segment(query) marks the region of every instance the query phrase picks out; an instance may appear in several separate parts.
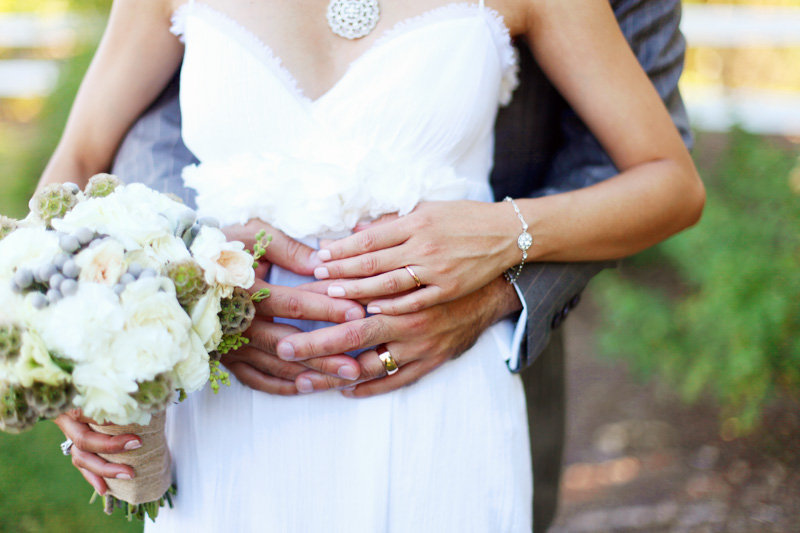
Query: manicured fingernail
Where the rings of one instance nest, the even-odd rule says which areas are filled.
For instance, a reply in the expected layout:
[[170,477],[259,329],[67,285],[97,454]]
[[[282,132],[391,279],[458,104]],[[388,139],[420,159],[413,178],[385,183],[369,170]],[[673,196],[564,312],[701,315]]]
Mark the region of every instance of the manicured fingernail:
[[141,448],[142,444],[138,441],[134,440],[130,441],[129,441],[124,445],[124,449],[128,451],[134,450],[140,448]]
[[295,351],[293,346],[290,343],[286,342],[284,343],[280,343],[277,348],[277,354],[281,359],[286,360],[293,360],[295,357]]
[[328,295],[332,297],[344,297],[345,295],[345,290],[343,287],[337,286],[330,286],[328,289]]
[[299,392],[306,394],[313,392],[314,388],[313,387],[313,383],[309,380],[305,378],[299,378],[296,383],[296,386]]
[[314,270],[314,276],[318,279],[328,279],[330,276],[328,269],[325,267],[319,267]]
[[322,249],[317,252],[318,258],[322,261],[330,261],[332,257],[330,251],[325,249]]
[[132,478],[132,476],[126,473],[120,473],[115,476],[115,479],[122,480],[131,480]]
[[356,389],[357,385],[353,385],[351,386],[343,387],[342,390],[345,391],[353,391]]
[[314,252],[309,256],[308,265],[309,267],[314,268],[319,267],[322,263],[322,261],[318,254],[318,252]]
[[358,378],[359,374],[354,367],[347,365],[339,367],[338,374],[341,378],[349,380],[354,380]]
[[363,318],[363,314],[360,308],[354,308],[347,311],[345,315],[345,319],[347,322]]
[[381,308],[376,306],[368,306],[367,308],[367,312],[373,314],[381,314]]

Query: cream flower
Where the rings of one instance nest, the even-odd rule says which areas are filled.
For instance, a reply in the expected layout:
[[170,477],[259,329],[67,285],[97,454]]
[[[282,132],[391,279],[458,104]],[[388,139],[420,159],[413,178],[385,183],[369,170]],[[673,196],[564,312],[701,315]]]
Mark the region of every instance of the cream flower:
[[52,352],[81,363],[94,361],[108,356],[115,339],[123,330],[125,318],[118,296],[108,286],[91,283],[80,283],[76,294],[51,305],[36,313],[33,319],[36,329]]
[[25,387],[31,387],[34,382],[55,386],[70,380],[70,375],[54,363],[43,340],[37,334],[27,330],[23,335],[23,340],[18,360],[13,370],[18,383]]
[[191,308],[190,313],[193,325],[193,329],[208,352],[214,351],[222,340],[222,326],[218,315],[221,310],[221,298],[230,296],[232,289],[220,286],[217,286],[210,290]]
[[172,235],[177,225],[178,214],[185,212],[187,208],[163,195],[140,184],[132,184],[118,189],[107,197],[89,199],[79,204],[62,219],[53,222],[53,227],[59,231],[72,232],[84,226],[100,234],[108,235],[119,241],[128,251],[135,250]]
[[35,269],[51,262],[61,251],[56,233],[52,231],[47,231],[43,228],[19,228],[0,242],[0,280],[10,280],[16,268],[20,267]]
[[206,282],[210,285],[217,284],[242,287],[246,289],[251,287],[255,280],[255,273],[253,267],[253,257],[244,250],[244,244],[238,241],[228,242],[224,233],[217,229],[204,226],[193,242],[191,249],[192,255],[205,272]]
[[127,268],[125,262],[125,250],[120,243],[112,239],[104,239],[99,245],[84,250],[75,257],[75,261],[81,270],[79,281],[97,283],[108,286],[112,286],[119,282],[120,277],[124,274]]
[[122,312],[124,317],[124,329],[115,337],[110,348],[109,358],[113,361],[115,371],[131,377],[136,381],[146,381],[154,379],[158,374],[171,371],[178,363],[191,355],[193,347],[190,336],[192,329],[192,321],[177,301],[174,286],[171,281],[165,278],[144,278],[128,285],[121,297]]
[[75,406],[81,408],[85,416],[93,419],[99,423],[112,423],[123,425],[135,423],[145,425],[150,422],[150,415],[139,410],[138,404],[131,395],[138,390],[138,384],[127,376],[118,374],[111,364],[93,364],[91,365],[80,365],[73,371],[73,382],[78,392],[74,402]]
[[200,338],[195,332],[190,332],[190,338],[192,347],[190,355],[185,359],[177,364],[174,371],[174,375],[176,379],[176,387],[184,390],[185,392],[190,393],[201,389],[208,380],[210,375],[209,358],[209,354]]

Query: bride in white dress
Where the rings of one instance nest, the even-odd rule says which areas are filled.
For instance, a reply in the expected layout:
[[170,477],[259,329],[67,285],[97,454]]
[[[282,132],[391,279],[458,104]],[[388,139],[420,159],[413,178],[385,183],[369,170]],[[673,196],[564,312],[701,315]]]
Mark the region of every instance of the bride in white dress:
[[[624,256],[691,223],[693,206],[685,198],[699,190],[693,167],[663,106],[620,36],[608,5],[588,6],[578,1],[500,0],[494,2],[382,1],[380,23],[362,39],[349,41],[332,33],[324,17],[328,1],[260,2],[188,2],[116,0],[106,35],[79,95],[63,139],[41,182],[85,181],[91,174],[106,170],[122,136],[182,61],[181,90],[184,142],[202,163],[184,170],[185,184],[198,190],[198,209],[228,225],[259,219],[314,248],[321,238],[345,237],[357,222],[389,213],[409,213],[419,201],[494,201],[488,180],[492,165],[493,127],[498,106],[510,100],[516,79],[511,35],[525,35],[543,67],[608,148],[622,174],[555,212],[536,213],[536,204],[518,201],[526,220],[539,222],[542,238],[572,260]],[[508,361],[515,358],[521,332],[503,321],[487,330],[469,351],[409,387],[369,399],[351,400],[336,392],[289,397],[266,395],[235,382],[216,396],[205,390],[169,411],[168,436],[179,491],[174,510],[164,510],[147,531],[506,532],[531,531],[532,486],[524,395],[520,379],[508,371]],[[494,268],[491,279],[519,262],[517,218],[508,210],[505,232],[513,259]],[[311,280],[273,266],[269,282],[293,287]],[[591,229],[561,224],[561,235],[546,225],[557,216],[589,222]],[[84,475],[107,475],[109,466],[84,460]],[[610,235],[605,244],[586,245],[604,230]],[[306,332],[324,324],[296,322]]]

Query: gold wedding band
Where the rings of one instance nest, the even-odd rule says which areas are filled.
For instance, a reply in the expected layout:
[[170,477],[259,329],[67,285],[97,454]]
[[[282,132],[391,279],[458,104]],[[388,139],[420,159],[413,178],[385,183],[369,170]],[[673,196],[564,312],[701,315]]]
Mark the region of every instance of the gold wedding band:
[[383,365],[387,372],[390,376],[394,374],[398,371],[399,367],[396,361],[383,343],[377,347],[378,356]]
[[404,267],[412,277],[415,283],[417,288],[421,287],[422,284],[420,279],[409,265]]

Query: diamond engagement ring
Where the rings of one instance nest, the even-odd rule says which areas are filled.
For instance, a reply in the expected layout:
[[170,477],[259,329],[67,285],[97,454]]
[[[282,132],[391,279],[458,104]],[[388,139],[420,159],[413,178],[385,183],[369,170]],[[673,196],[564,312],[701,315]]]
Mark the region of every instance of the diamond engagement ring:
[[72,440],[68,438],[67,440],[60,444],[61,452],[62,450],[63,455],[68,456],[72,455],[71,454],[71,449],[73,445],[74,444]]

